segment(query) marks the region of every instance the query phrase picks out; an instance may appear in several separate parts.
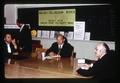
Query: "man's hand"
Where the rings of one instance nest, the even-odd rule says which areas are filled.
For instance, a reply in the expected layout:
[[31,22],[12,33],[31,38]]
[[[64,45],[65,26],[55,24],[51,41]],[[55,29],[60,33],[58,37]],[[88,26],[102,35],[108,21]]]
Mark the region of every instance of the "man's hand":
[[82,69],[88,70],[89,68],[93,66],[93,64],[81,64],[80,67]]
[[54,52],[50,52],[48,55],[52,57],[56,55]]
[[14,40],[13,38],[12,43],[15,49],[17,49],[17,45],[15,39]]

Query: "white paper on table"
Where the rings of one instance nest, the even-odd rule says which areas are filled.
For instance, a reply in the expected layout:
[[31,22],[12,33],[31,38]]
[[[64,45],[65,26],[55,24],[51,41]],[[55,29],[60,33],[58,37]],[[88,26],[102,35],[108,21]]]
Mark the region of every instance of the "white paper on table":
[[49,31],[42,31],[42,35],[41,33],[42,37],[43,38],[49,38]]
[[85,28],[85,22],[83,21],[78,21],[74,22],[74,39],[77,40],[84,40]]
[[85,63],[85,59],[81,59],[83,58],[79,59],[78,58],[78,63]]
[[85,40],[90,40],[90,32],[85,32]]
[[37,33],[37,37],[41,37],[41,30],[38,30]]

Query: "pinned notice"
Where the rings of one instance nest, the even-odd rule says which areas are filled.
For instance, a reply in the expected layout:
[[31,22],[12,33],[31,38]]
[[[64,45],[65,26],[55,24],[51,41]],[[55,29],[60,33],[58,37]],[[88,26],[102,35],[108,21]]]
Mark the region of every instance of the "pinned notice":
[[78,22],[74,22],[74,39],[77,40],[84,40],[85,28],[85,22],[83,21],[76,21]]

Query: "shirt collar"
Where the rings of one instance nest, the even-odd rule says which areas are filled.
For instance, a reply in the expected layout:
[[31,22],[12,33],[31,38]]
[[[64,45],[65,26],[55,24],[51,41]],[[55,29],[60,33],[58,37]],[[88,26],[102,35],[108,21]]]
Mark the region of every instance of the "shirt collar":
[[24,26],[24,24],[23,24],[20,29],[20,33],[21,32]]
[[107,54],[105,52],[104,54],[100,56],[100,59]]
[[62,48],[64,43],[60,45],[57,45]]
[[4,42],[8,45],[10,45],[10,43],[6,42]]

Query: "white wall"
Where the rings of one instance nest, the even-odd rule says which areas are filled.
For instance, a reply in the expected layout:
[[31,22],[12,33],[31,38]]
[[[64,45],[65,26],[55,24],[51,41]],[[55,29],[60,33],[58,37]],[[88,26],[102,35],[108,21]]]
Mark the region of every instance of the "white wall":
[[4,7],[4,16],[6,19],[6,24],[13,24],[11,25],[16,24],[17,14],[17,12],[16,5],[8,4],[7,3]]
[[[95,60],[94,51],[94,49],[97,43],[102,41],[96,41],[90,40],[92,41],[78,40],[68,40],[69,43],[74,46],[74,50],[76,53],[76,58],[84,58],[91,59]],[[54,41],[55,43],[55,39],[51,39],[39,38],[33,38],[33,40],[41,40],[41,44],[43,45],[43,48],[49,48]],[[110,48],[111,49],[115,50],[115,42],[105,41],[103,41],[107,43]]]

